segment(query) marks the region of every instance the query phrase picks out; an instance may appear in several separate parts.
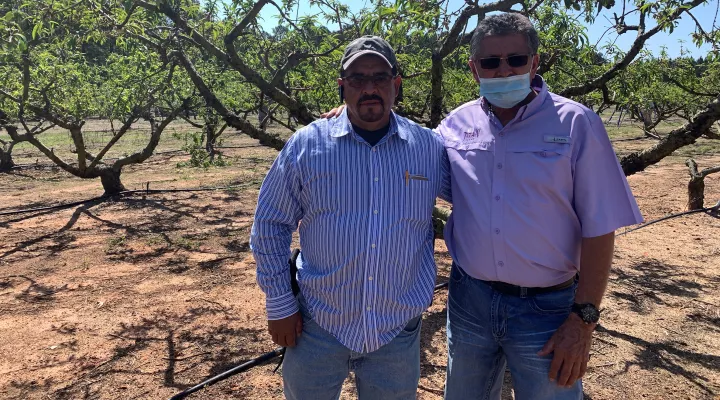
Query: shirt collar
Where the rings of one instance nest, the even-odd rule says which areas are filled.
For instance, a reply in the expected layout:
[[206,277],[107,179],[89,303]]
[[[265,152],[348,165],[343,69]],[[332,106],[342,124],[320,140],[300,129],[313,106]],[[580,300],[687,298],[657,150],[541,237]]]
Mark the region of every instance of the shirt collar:
[[542,106],[548,94],[548,89],[547,85],[541,75],[536,74],[531,84],[531,88],[535,90],[538,94],[532,101],[523,107],[520,111],[520,121],[530,116],[538,111]]
[[[331,130],[330,135],[332,137],[341,137],[351,133],[355,134],[352,128],[352,125],[347,115],[347,108],[346,106],[341,115],[337,117],[336,121]],[[396,114],[391,111],[390,116],[390,126],[386,137],[389,137],[397,133],[400,138],[404,140],[408,140],[407,132],[399,127]]]

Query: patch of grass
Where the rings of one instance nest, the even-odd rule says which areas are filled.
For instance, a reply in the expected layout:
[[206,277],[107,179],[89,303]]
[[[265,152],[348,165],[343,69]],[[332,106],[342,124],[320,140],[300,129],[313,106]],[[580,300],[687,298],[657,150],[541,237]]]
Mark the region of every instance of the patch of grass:
[[143,242],[149,246],[152,247],[162,247],[168,244],[168,243],[164,236],[160,234],[151,234],[143,237]]
[[118,235],[120,236],[115,236],[110,238],[107,240],[106,253],[112,253],[125,246],[127,238],[123,235]]
[[200,243],[197,241],[189,238],[184,235],[182,236],[177,238],[174,242],[175,246],[176,246],[185,250],[192,251],[197,249],[200,247]]
[[720,154],[720,140],[700,138],[695,143],[681,148],[675,151],[673,155],[686,157],[690,157],[702,155],[709,155]]

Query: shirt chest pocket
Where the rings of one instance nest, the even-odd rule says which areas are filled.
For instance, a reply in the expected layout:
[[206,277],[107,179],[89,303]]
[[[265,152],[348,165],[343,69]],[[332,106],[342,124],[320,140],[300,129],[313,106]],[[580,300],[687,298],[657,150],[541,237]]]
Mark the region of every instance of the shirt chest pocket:
[[408,169],[402,176],[402,181],[399,182],[400,196],[386,199],[392,203],[398,202],[399,218],[425,222],[429,221],[439,188],[439,179],[438,174],[432,174],[425,170],[417,169]]
[[535,182],[553,182],[559,179],[572,178],[571,163],[571,145],[563,143],[544,143],[521,143],[509,145],[507,149],[507,164],[516,172],[515,177],[520,180],[529,180]]

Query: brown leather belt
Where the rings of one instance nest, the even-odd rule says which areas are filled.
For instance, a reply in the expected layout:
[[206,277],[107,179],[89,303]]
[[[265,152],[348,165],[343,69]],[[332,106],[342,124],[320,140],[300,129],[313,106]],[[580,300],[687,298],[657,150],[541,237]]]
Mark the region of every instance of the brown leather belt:
[[479,280],[488,285],[497,291],[503,294],[520,297],[534,296],[534,295],[558,291],[565,289],[573,285],[577,278],[577,274],[576,276],[566,281],[556,285],[548,287],[523,287],[503,282],[495,281],[489,281]]

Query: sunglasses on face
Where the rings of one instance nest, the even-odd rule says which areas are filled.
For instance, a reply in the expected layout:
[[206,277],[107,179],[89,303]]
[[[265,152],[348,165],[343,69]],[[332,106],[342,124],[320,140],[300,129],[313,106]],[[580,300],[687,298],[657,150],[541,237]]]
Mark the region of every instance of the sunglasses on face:
[[521,67],[526,66],[531,55],[513,55],[506,57],[493,57],[481,58],[477,60],[479,62],[481,69],[495,69],[500,66],[501,60],[505,60],[508,65],[513,68]]
[[342,80],[348,83],[351,87],[356,88],[361,88],[365,87],[368,82],[372,83],[374,87],[383,87],[388,85],[392,81],[395,76],[388,74],[380,74],[378,75],[367,76],[365,75],[352,75],[342,78]]

